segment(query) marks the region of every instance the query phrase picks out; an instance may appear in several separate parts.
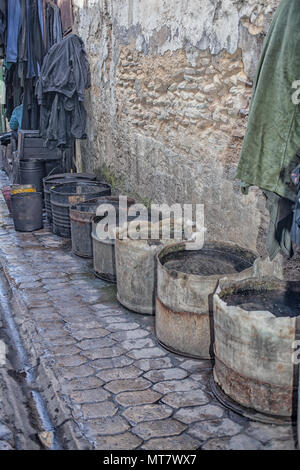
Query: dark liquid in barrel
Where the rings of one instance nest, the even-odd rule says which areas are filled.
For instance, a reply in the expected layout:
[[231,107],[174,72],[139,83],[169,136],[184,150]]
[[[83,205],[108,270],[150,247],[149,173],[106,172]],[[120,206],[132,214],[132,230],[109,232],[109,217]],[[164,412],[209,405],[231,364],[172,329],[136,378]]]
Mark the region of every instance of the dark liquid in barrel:
[[227,252],[211,249],[203,249],[198,251],[182,251],[170,253],[163,257],[162,264],[168,269],[177,271],[188,274],[201,275],[203,276],[231,274],[240,272],[252,266],[251,262],[241,257],[234,252],[227,251]]
[[230,306],[238,306],[248,311],[268,311],[272,313],[277,317],[295,317],[300,315],[300,292],[286,291],[280,291],[276,290],[272,291],[265,291],[259,292],[251,290],[247,291],[222,297],[223,300]]

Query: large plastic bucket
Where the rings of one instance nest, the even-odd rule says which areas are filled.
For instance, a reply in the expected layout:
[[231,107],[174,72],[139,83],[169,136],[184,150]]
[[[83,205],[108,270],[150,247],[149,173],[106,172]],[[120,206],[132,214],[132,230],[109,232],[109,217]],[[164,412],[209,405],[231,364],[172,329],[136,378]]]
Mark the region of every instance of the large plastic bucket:
[[33,192],[27,192],[11,195],[12,214],[14,222],[15,230],[23,232],[31,232],[43,228],[43,201],[41,193]]

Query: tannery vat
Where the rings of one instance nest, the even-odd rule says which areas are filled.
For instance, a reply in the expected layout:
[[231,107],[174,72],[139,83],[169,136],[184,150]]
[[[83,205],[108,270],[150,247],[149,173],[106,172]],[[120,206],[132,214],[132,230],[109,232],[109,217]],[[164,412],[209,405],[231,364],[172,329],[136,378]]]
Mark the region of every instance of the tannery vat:
[[[213,299],[214,308],[215,352],[214,380],[223,401],[231,406],[232,402],[242,406],[246,415],[249,410],[254,410],[261,420],[267,420],[271,417],[290,419],[296,412],[298,380],[296,378],[299,367],[294,342],[299,335],[300,305],[300,285],[296,282],[283,282],[276,279],[266,278],[262,280],[247,280],[240,282],[221,281]],[[259,414],[263,414],[263,419]]]
[[96,175],[87,173],[61,173],[59,174],[52,174],[43,179],[44,196],[46,213],[48,221],[52,224],[52,213],[50,197],[50,189],[56,185],[59,184],[67,183],[71,181],[96,181]]
[[168,246],[161,250],[157,256],[157,289],[156,312],[156,335],[161,344],[173,351],[189,356],[200,358],[208,358],[212,356],[212,296],[216,289],[220,278],[225,276],[230,279],[243,279],[253,276],[255,272],[257,254],[228,243],[206,243],[202,250],[193,250],[191,242]]
[[[166,245],[179,240],[172,239],[134,239],[129,236],[124,239],[120,239],[121,233],[117,236],[115,248],[117,284],[117,297],[120,303],[129,309],[138,313],[153,315],[155,314],[156,270],[157,263],[156,258],[157,253]],[[151,224],[146,221],[141,224],[141,232],[149,232]],[[163,222],[169,222],[164,220]]]
[[57,235],[67,238],[71,238],[71,226],[69,212],[70,206],[87,200],[93,198],[111,194],[111,187],[109,184],[102,182],[89,182],[78,181],[72,182],[54,186],[50,191],[50,197],[53,221],[53,232]]
[[[97,277],[115,283],[116,279],[115,252],[115,239],[111,238],[101,238],[97,232],[96,228],[99,217],[95,216],[93,220],[92,238],[93,244],[93,256],[94,272]],[[101,198],[103,200],[99,200],[99,203],[104,204],[110,204],[114,206],[116,211],[116,227],[119,228],[120,214],[119,210],[120,206],[119,201],[119,196],[116,197],[112,196],[111,197]],[[125,210],[127,212],[128,208],[136,202],[134,198],[127,198],[127,206]],[[131,219],[126,216],[127,222]]]
[[92,220],[96,213],[98,205],[96,202],[90,202],[88,201],[83,203],[75,205],[70,207],[71,236],[72,242],[72,252],[78,256],[89,258],[93,258],[93,250],[91,234],[92,230]]

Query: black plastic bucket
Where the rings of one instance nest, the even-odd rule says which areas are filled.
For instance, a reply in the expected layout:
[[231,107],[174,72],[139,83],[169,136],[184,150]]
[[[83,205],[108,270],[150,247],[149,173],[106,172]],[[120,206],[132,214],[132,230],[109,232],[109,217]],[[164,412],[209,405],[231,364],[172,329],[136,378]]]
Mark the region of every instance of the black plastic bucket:
[[42,194],[37,192],[29,192],[25,193],[11,194],[11,200],[12,212],[15,229],[16,231],[27,232],[31,232],[43,228],[43,201]]
[[87,173],[61,173],[59,174],[54,174],[50,175],[43,179],[44,193],[45,206],[47,218],[50,224],[52,224],[52,212],[50,198],[50,189],[56,185],[61,184],[68,183],[72,181],[96,181],[96,175]]
[[109,196],[111,193],[111,187],[108,183],[102,182],[88,182],[79,181],[75,182],[71,182],[57,185],[50,189],[50,197],[52,214],[53,230],[55,234],[65,238],[71,238],[71,227],[69,211],[71,206],[88,200],[92,198],[103,196]]
[[43,161],[32,159],[26,160],[19,160],[20,184],[31,184],[35,186],[37,191],[43,193],[43,179],[45,176],[45,162]]

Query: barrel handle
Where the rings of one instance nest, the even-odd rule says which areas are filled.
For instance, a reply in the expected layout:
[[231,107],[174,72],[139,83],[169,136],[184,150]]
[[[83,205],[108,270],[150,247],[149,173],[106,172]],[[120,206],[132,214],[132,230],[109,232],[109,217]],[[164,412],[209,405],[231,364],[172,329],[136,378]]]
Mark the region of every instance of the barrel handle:
[[52,173],[55,169],[60,168],[57,166],[55,167],[50,171],[46,177],[46,179],[49,175],[50,177]]

